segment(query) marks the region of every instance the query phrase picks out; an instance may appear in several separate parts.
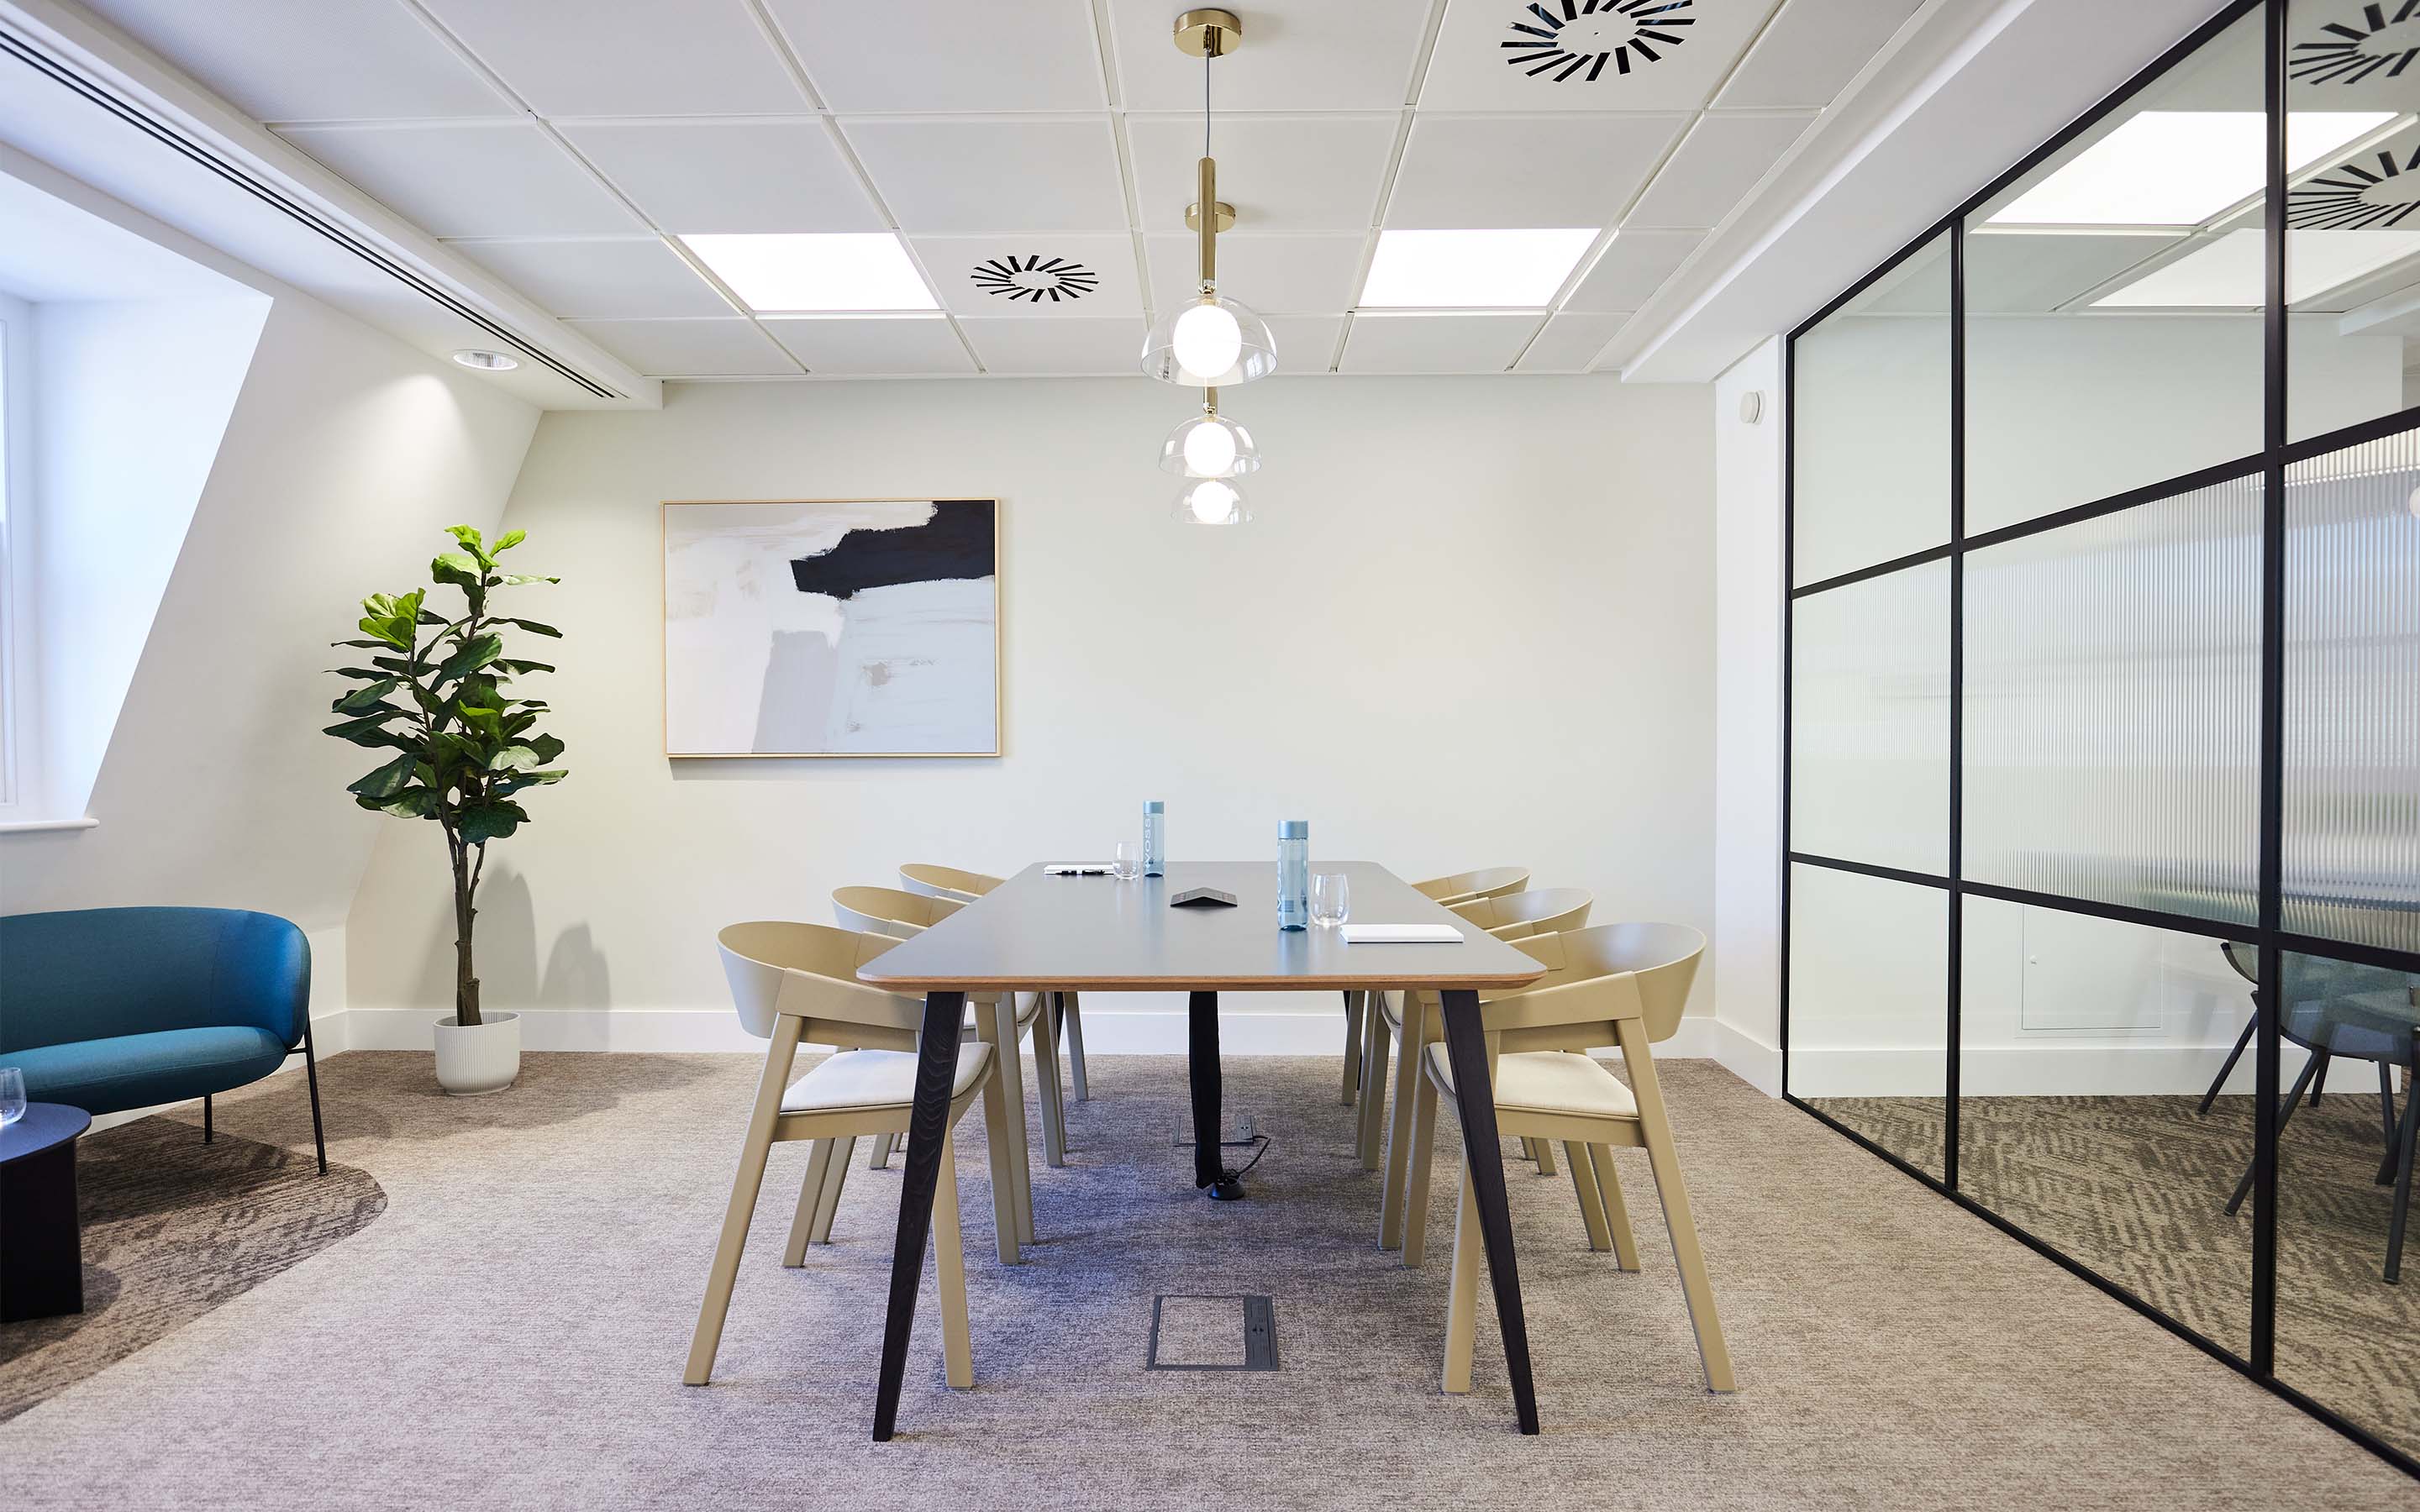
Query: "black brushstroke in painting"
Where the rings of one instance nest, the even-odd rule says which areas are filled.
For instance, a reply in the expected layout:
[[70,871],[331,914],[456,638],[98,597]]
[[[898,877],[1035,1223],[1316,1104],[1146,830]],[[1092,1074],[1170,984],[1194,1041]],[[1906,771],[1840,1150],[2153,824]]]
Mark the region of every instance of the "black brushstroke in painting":
[[795,586],[800,592],[845,599],[865,588],[951,579],[980,579],[995,575],[994,501],[987,500],[939,500],[930,519],[915,527],[850,530],[827,550],[790,562]]

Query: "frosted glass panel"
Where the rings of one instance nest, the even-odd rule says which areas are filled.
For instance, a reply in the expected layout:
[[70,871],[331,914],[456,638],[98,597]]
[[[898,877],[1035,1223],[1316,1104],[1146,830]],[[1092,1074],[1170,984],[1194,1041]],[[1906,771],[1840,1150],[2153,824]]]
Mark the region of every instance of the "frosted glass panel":
[[2284,927],[2307,935],[2420,951],[2420,432],[2408,432],[2289,466],[2288,472],[2287,726]]
[[1792,849],[1799,852],[1937,874],[1947,873],[1948,760],[1948,564],[1926,563],[1799,598],[1793,606],[1792,654]]
[[1945,544],[1948,534],[1950,285],[1946,234],[1917,251],[1796,341],[1792,347],[1793,585],[1807,584]]
[[1964,876],[1973,881],[2227,920],[2256,918],[2261,481],[2254,475],[1969,553],[1966,570]]
[[1800,864],[1791,867],[1790,1091],[1936,1177],[1945,1167],[1947,1052],[1947,890]]

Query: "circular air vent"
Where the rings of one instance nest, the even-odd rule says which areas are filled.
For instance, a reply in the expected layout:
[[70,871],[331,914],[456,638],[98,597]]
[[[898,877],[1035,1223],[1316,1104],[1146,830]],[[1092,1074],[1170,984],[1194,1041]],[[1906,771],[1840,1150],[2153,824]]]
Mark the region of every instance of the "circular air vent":
[[1629,74],[1636,66],[1657,62],[1685,39],[1695,0],[1556,0],[1556,4],[1528,3],[1509,24],[1516,38],[1501,42],[1507,64],[1558,84],[1573,81],[1594,83],[1611,67],[1616,77]]
[[1024,256],[1009,255],[980,262],[970,272],[975,285],[989,294],[1005,297],[1012,301],[1058,303],[1080,299],[1098,287],[1098,274],[1070,259],[1056,257],[1046,259],[1037,254]]
[[2300,229],[2377,229],[2396,226],[2420,208],[2420,148],[2414,148],[2399,168],[2393,151],[2382,150],[2339,163],[2288,191],[2287,219],[2289,226]]
[[[2406,2],[2391,17],[2381,4],[2344,4],[2341,19],[2321,24],[2309,39],[2292,43],[2288,72],[2295,81],[2309,84],[2358,84],[2382,72],[2385,78],[2400,78],[2420,54],[2420,9]],[[2297,7],[2297,19],[2309,8]]]

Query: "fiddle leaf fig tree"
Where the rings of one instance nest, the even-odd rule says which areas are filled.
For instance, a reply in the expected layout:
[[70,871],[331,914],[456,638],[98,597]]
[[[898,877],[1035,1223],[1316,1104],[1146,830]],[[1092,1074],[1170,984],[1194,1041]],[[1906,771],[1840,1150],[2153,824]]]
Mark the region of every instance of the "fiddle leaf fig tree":
[[331,704],[339,720],[323,733],[393,755],[349,786],[360,807],[402,817],[433,820],[442,828],[451,862],[457,938],[457,1024],[471,1027],[482,1023],[473,946],[476,893],[489,842],[510,836],[530,817],[516,797],[526,789],[561,780],[563,741],[535,730],[549,704],[507,690],[530,674],[554,671],[552,665],[506,656],[506,631],[558,639],[561,632],[548,625],[498,613],[492,601],[497,591],[560,579],[501,572],[496,559],[525,539],[519,530],[504,532],[490,545],[471,526],[449,527],[459,549],[437,555],[429,569],[436,583],[461,593],[463,612],[451,618],[427,607],[427,588],[365,598],[358,626],[364,637],[333,643],[369,652],[366,664],[332,670],[357,685]]

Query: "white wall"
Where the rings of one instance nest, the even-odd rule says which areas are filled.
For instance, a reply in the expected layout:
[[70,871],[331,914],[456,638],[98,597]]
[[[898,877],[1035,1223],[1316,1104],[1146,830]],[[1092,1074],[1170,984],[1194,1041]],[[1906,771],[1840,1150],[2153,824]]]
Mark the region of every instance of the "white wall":
[[[244,906],[282,915],[304,926],[316,949],[314,1015],[338,1010],[345,975],[343,923],[381,820],[354,807],[343,787],[375,762],[357,748],[318,734],[338,686],[328,642],[349,634],[362,594],[419,582],[448,522],[494,523],[537,421],[535,409],[85,190],[85,207],[270,297],[271,309],[119,712],[87,809],[98,825],[86,830],[0,833],[0,912],[145,903]],[[144,436],[132,428],[115,443],[139,447]]]
[[[1532,866],[1538,883],[1593,888],[1600,917],[1712,924],[1711,442],[1708,390],[1624,386],[1606,378],[1323,378],[1276,379],[1230,395],[1269,457],[1251,487],[1259,519],[1242,530],[1199,530],[1169,518],[1173,481],[1154,469],[1162,434],[1193,409],[1192,395],[1137,380],[672,385],[661,412],[547,414],[504,519],[530,533],[521,566],[565,577],[521,601],[567,638],[546,647],[568,779],[530,797],[534,823],[490,856],[480,925],[483,996],[489,1008],[570,1011],[531,1019],[529,1043],[692,1046],[728,1042],[734,1032],[712,942],[722,924],[762,917],[827,920],[833,887],[891,880],[899,862],[926,859],[1001,873],[1036,859],[1096,856],[1137,830],[1144,798],[1167,799],[1175,856],[1272,856],[1278,819],[1308,817],[1317,856],[1371,857],[1414,877],[1503,862]],[[998,759],[667,762],[660,722],[659,501],[908,496],[1001,498],[1005,755]],[[451,1010],[443,857],[433,825],[390,822],[350,918],[355,1041],[426,1045],[428,1019]],[[1235,1048],[1333,1051],[1341,1014],[1316,995],[1237,1006],[1303,1013],[1232,1026]],[[1086,1006],[1090,1047],[1182,1049],[1181,1019],[1119,1017],[1177,1005],[1103,997]],[[1707,971],[1695,1008],[1711,1007],[1715,972]]]
[[[1714,955],[1718,981],[1716,1055],[1730,1070],[1769,1093],[1779,1093],[1779,900],[1781,713],[1782,483],[1787,424],[1781,339],[1775,337],[1740,361],[1714,384],[1715,806],[1714,829]],[[1759,417],[1752,423],[1742,416],[1742,400],[1758,394]]]

